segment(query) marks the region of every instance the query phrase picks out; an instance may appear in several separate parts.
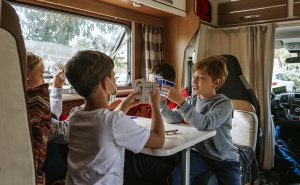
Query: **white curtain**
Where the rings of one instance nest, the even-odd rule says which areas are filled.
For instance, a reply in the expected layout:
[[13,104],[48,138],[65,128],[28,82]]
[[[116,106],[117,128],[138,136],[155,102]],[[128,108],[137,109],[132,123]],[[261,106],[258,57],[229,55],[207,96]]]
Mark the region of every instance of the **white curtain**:
[[267,25],[248,26],[233,28],[217,29],[202,25],[200,27],[197,39],[196,50],[196,61],[212,55],[230,54],[236,56],[239,61],[245,77],[252,87],[258,99],[260,106],[260,122],[263,133],[263,137],[261,153],[261,164],[264,169],[269,169],[273,167],[274,163],[274,128],[271,117],[270,108],[270,98],[273,64],[274,52],[275,30],[275,24],[265,24]]

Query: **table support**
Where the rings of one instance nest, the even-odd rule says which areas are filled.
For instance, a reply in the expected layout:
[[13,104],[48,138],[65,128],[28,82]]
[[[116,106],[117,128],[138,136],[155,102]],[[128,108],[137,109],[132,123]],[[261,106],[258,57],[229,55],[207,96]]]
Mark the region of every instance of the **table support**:
[[190,158],[190,154],[191,148],[189,147],[182,151],[182,159],[181,163],[182,167],[182,179],[183,185],[190,185]]

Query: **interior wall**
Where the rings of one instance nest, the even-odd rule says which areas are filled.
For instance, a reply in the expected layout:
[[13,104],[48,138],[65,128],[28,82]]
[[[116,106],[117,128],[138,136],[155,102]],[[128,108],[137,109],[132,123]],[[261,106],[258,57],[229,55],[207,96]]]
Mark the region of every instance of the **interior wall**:
[[167,19],[166,25],[165,25],[163,34],[164,42],[164,54],[165,62],[170,63],[175,69],[176,73],[176,78],[175,82],[178,90],[181,89],[182,75],[184,58],[185,50],[193,37],[195,33],[198,29],[200,24],[200,20],[196,15],[194,11],[194,0],[186,0],[187,16],[185,17],[176,17]]

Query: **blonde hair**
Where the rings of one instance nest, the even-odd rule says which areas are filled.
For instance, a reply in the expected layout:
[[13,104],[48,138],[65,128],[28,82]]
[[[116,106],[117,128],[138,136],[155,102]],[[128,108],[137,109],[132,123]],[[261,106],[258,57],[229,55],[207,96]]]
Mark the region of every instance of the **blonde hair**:
[[27,57],[27,69],[28,67],[29,71],[33,71],[36,67],[37,66],[40,64],[42,64],[42,58],[37,55],[36,55],[31,52],[28,52],[26,53]]
[[221,79],[222,83],[225,81],[228,75],[227,67],[226,62],[227,62],[226,58],[222,56],[214,55],[201,60],[195,63],[193,67],[193,72],[198,71],[204,72],[208,74],[212,79],[213,81],[217,79]]

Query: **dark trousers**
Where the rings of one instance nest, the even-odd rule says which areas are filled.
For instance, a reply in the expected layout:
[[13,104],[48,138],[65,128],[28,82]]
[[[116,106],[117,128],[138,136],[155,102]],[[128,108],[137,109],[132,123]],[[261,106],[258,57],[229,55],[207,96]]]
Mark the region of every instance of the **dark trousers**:
[[61,149],[64,148],[62,147],[67,148],[67,145],[63,145],[52,143],[48,143],[47,146],[47,153],[43,168],[44,174],[45,172],[46,181],[46,185],[50,185],[57,181],[62,180],[64,180],[66,175],[67,169],[67,164],[66,160],[62,154]]
[[144,154],[135,154],[127,150],[126,150],[125,154],[124,175],[124,184],[146,184],[152,184],[163,185],[167,184],[167,179],[174,167],[176,166],[180,159],[177,155],[165,157],[160,157],[152,156]]
[[[201,156],[197,153],[192,151],[190,157],[190,183],[192,184],[196,177],[204,174],[210,170],[212,170],[216,175],[218,179],[218,184],[221,185],[241,185],[241,169],[240,164],[239,162],[229,161],[217,161],[205,158]],[[182,171],[181,164],[178,164],[174,169],[171,175],[171,177],[172,185],[181,185],[182,183]]]

